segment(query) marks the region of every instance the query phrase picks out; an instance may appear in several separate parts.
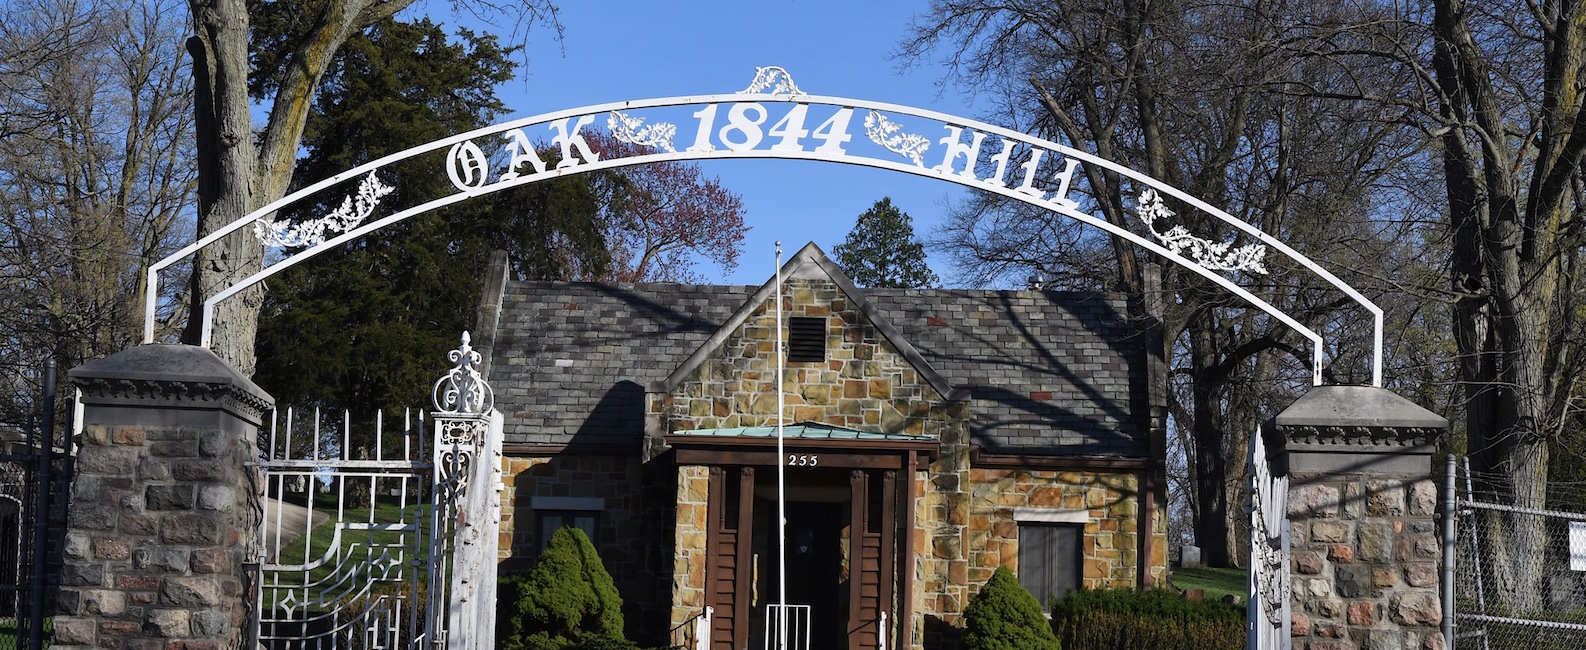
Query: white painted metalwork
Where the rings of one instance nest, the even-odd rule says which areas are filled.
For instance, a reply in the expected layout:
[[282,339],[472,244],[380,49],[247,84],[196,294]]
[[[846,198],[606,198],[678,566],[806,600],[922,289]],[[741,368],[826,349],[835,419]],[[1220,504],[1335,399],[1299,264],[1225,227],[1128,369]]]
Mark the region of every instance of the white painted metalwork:
[[1231,250],[1228,243],[1210,241],[1190,234],[1184,226],[1175,224],[1165,232],[1158,228],[1157,221],[1170,219],[1176,214],[1166,207],[1165,203],[1154,189],[1147,188],[1139,195],[1137,214],[1157,238],[1173,252],[1180,254],[1188,252],[1191,259],[1204,268],[1225,271],[1242,271],[1259,274],[1268,274],[1263,262],[1267,248],[1259,244],[1250,244]]
[[[261,646],[291,650],[342,648],[408,648],[426,646],[436,636],[425,612],[427,585],[433,576],[444,571],[444,558],[433,553],[426,519],[431,506],[426,501],[430,465],[419,453],[424,445],[422,415],[404,414],[401,431],[386,432],[382,416],[377,419],[373,442],[355,443],[346,415],[322,429],[322,412],[302,413],[289,410],[272,413],[268,435],[263,437],[264,522],[257,547],[261,552],[255,625]],[[385,446],[384,439],[394,432],[401,444]]]
[[[291,409],[272,414],[269,435],[263,436],[264,518],[257,547],[261,555],[256,628],[261,645],[292,650],[343,648],[436,648],[478,650],[493,648],[502,474],[502,415],[490,408],[490,391],[473,368],[479,359],[464,333],[462,346],[448,355],[456,365],[435,387],[434,437],[426,441],[424,413],[405,413],[400,435],[385,430],[383,413],[377,414],[372,438],[355,439],[350,416],[344,413],[338,426],[322,428],[323,416],[317,408],[307,423]],[[388,445],[388,436],[400,439],[400,445]]]
[[[810,650],[811,618],[811,605],[768,604],[766,611],[766,625],[767,633],[762,647],[766,650],[785,648],[789,650]],[[773,638],[781,639],[781,646],[773,644]]]
[[756,76],[749,86],[737,94],[754,94],[759,93],[769,88],[771,95],[802,97],[806,94],[797,87],[790,75],[785,69],[779,66],[756,67]]
[[[209,344],[214,305],[281,271],[374,230],[470,198],[560,176],[659,162],[708,159],[793,159],[852,164],[939,179],[1016,200],[1089,224],[1170,260],[1242,298],[1312,341],[1312,383],[1320,384],[1324,338],[1219,272],[1157,241],[1083,211],[1069,195],[1079,165],[1097,166],[1136,185],[1138,196],[1148,189],[1231,225],[1248,238],[1295,261],[1370,311],[1374,319],[1373,385],[1381,386],[1382,310],[1331,273],[1263,231],[1169,185],[1127,167],[1063,145],[979,121],[896,104],[805,94],[780,67],[758,68],[755,81],[744,92],[615,102],[547,113],[470,131],[389,155],[309,185],[209,234],[149,268],[144,341],[153,341],[160,272],[223,237],[328,188],[380,171],[395,174],[394,163],[435,151],[449,152],[444,171],[458,192],[415,205],[393,206],[391,214],[359,225],[279,260],[207,299],[200,315],[203,345]],[[650,147],[647,153],[617,158],[605,158],[592,151],[579,131],[592,126],[601,114],[619,137]],[[525,128],[542,126],[562,155],[554,167],[540,159]],[[941,164],[926,166],[930,141],[919,132],[926,128],[943,129]],[[678,117],[693,119],[695,137],[687,148],[676,144]],[[854,138],[850,130],[854,111],[867,111],[866,138]],[[474,141],[505,140],[493,157]],[[816,107],[832,109],[814,129]],[[700,107],[695,112],[679,112],[683,107]]]
[[1247,647],[1253,650],[1285,650],[1290,647],[1290,528],[1287,519],[1288,476],[1274,476],[1268,461],[1263,438],[1258,428],[1250,447],[1248,462],[1251,474],[1249,577],[1249,592],[1247,602]]
[[684,650],[710,650],[711,621],[713,614],[713,608],[707,605],[702,611],[671,630],[670,639],[670,646]]
[[710,634],[712,622],[713,611],[712,607],[706,606],[701,615],[696,621],[694,630],[695,646],[696,650],[710,650]]
[[431,538],[436,555],[451,558],[450,580],[431,580],[429,601],[444,607],[431,607],[432,625],[445,630],[445,647],[449,650],[488,650],[494,647],[499,526],[501,513],[503,416],[493,409],[493,392],[477,371],[480,355],[472,349],[468,332],[462,334],[460,347],[447,355],[455,365],[436,383],[432,397],[434,401],[433,498]]
[[922,136],[910,133],[900,133],[902,127],[892,122],[879,112],[871,110],[864,119],[865,133],[870,140],[892,152],[908,158],[917,166],[924,167],[923,154],[930,148],[930,141]]
[[643,119],[628,116],[614,109],[609,115],[607,124],[608,130],[617,140],[637,145],[651,147],[668,152],[676,152],[672,142],[677,130],[676,125],[668,122],[657,122],[645,127]]
[[342,233],[354,228],[372,213],[383,197],[393,192],[395,188],[382,184],[375,172],[371,172],[360,184],[355,196],[348,196],[336,210],[320,219],[299,223],[271,223],[259,218],[254,221],[255,234],[266,247],[304,247],[316,245],[324,241],[326,232]]
[[[450,650],[489,650],[494,648],[497,573],[502,481],[502,415],[495,410],[487,413],[435,414],[436,444],[437,495],[443,495],[434,511],[437,518],[434,530],[450,555],[452,565],[444,599],[436,601],[445,604],[446,647]],[[453,503],[453,509],[440,507],[446,501]]]
[[884,609],[880,614],[878,625],[878,639],[877,646],[878,650],[888,650],[888,639],[889,633],[887,612]]
[[455,366],[433,385],[432,396],[435,407],[440,414],[451,415],[487,414],[493,407],[493,391],[483,379],[477,368],[482,360],[481,355],[471,347],[471,336],[466,330],[461,336],[460,348],[448,352],[448,358]]

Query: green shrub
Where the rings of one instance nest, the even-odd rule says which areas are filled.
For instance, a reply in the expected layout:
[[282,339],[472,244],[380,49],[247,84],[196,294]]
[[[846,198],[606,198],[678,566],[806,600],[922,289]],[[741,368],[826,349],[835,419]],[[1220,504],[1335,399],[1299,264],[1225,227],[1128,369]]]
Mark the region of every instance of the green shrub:
[[581,529],[565,527],[553,533],[546,548],[526,575],[502,578],[498,591],[498,647],[508,650],[634,650],[636,645],[626,640],[621,610],[622,600],[593,546]]
[[1038,600],[1021,586],[1007,568],[999,567],[991,579],[971,600],[963,612],[966,628],[964,640],[966,650],[1058,650],[1060,645],[1042,611]]
[[1214,601],[1191,601],[1174,592],[1163,590],[1141,591],[1131,589],[1075,590],[1053,606],[1051,626],[1067,650],[1107,650],[1125,647],[1146,650],[1233,650],[1245,648],[1244,610]]

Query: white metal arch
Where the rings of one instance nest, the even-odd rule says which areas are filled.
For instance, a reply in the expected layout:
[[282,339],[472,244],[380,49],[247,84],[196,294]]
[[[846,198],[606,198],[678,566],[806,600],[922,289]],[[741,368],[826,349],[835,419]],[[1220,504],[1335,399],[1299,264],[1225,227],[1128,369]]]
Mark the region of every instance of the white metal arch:
[[[1160,192],[1233,226],[1250,238],[1281,253],[1317,275],[1374,314],[1373,385],[1381,386],[1383,311],[1330,272],[1262,230],[1161,181],[1124,166],[1060,144],[982,122],[928,110],[881,102],[803,94],[781,68],[759,68],[755,83],[742,92],[613,102],[552,112],[493,125],[427,143],[365,163],[282,197],[190,244],[149,269],[144,343],[152,342],[160,271],[218,240],[317,192],[360,177],[370,177],[393,163],[450,147],[449,166],[458,164],[458,151],[470,148],[479,156],[475,138],[512,133],[533,125],[547,125],[556,133],[565,153],[576,153],[582,141],[576,131],[604,113],[617,139],[645,144],[665,143],[653,154],[607,159],[563,155],[562,166],[518,174],[519,159],[509,161],[505,176],[487,184],[489,171],[481,166],[479,184],[462,183],[454,166],[449,172],[459,192],[400,210],[370,223],[352,222],[335,237],[312,239],[306,248],[259,271],[205,301],[202,313],[202,346],[209,344],[214,305],[296,264],[377,229],[470,198],[560,176],[665,161],[775,158],[852,164],[938,179],[1014,199],[1092,225],[1162,256],[1232,292],[1311,340],[1313,384],[1320,385],[1325,338],[1229,279],[1219,269],[1234,268],[1207,260],[1226,253],[1227,245],[1198,239],[1177,227],[1160,243],[1081,211],[1065,197],[1078,164],[1094,165],[1128,178],[1147,188],[1140,196],[1142,203],[1156,198],[1152,191]],[[704,105],[694,116],[700,123],[693,148],[677,150],[670,142],[678,127],[669,123],[653,122],[643,141],[633,138],[643,119],[619,125],[636,111]],[[889,119],[900,116],[946,127],[948,135],[939,141],[947,150],[941,165],[926,167],[921,156],[932,140],[907,133]],[[810,106],[836,107],[838,113],[814,132],[832,125],[819,148],[796,144],[810,133],[800,128]],[[846,131],[854,110],[870,110],[864,135],[890,155],[879,157],[846,151],[848,141],[863,143]],[[1044,154],[1054,154],[1067,163],[1057,195],[1030,184],[1038,175]],[[733,119],[744,118],[749,110],[759,110],[759,120],[751,124],[756,135],[739,142],[724,137],[738,122],[719,127],[718,114],[724,103]],[[772,132],[785,125],[781,144],[767,147],[759,126],[770,118],[766,105],[789,105],[788,112]],[[1003,142],[1003,152],[986,160],[998,164],[993,177],[978,177],[982,140],[990,135]],[[1003,180],[1015,164],[1025,171],[1023,185],[1014,188]],[[1019,163],[1011,157],[1021,145],[1025,162]],[[956,170],[959,157],[965,158],[963,171]],[[1196,260],[1180,254],[1188,249]],[[799,122],[788,124],[796,111]]]

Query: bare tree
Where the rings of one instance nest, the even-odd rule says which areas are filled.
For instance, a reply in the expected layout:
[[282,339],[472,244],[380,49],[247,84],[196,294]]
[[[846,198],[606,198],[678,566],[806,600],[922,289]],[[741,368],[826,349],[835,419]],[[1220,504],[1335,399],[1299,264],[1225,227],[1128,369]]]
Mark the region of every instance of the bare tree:
[[190,89],[179,46],[184,25],[161,0],[112,5],[55,0],[28,0],[7,5],[0,17],[0,132],[0,229],[0,359],[5,423],[23,419],[20,408],[37,386],[43,357],[55,357],[60,371],[133,345],[140,330],[144,270],[172,250],[171,242],[183,233],[193,186]]
[[[1586,117],[1579,88],[1586,57],[1586,4],[1578,0],[1528,1],[1425,0],[1411,3],[1365,3],[1349,15],[1308,25],[1302,43],[1308,54],[1345,70],[1386,66],[1409,78],[1405,84],[1383,88],[1348,76],[1309,91],[1348,102],[1366,101],[1403,114],[1402,122],[1437,144],[1447,218],[1437,224],[1452,240],[1447,257],[1452,330],[1457,346],[1468,447],[1475,470],[1508,479],[1483,488],[1517,505],[1542,508],[1546,502],[1550,446],[1569,419],[1569,404],[1581,396],[1582,338],[1579,331],[1583,305],[1581,254],[1584,245],[1582,155],[1586,148]],[[1503,537],[1492,539],[1493,571],[1509,604],[1530,610],[1542,602],[1542,578],[1536,564],[1510,560],[1539,554],[1544,534],[1539,524],[1517,518],[1502,524]]]
[[[612,214],[605,235],[612,259],[612,268],[605,279],[623,282],[689,282],[699,280],[694,268],[696,256],[713,261],[724,273],[735,268],[747,228],[741,198],[713,177],[705,177],[697,164],[672,161],[629,167],[621,172],[620,190],[611,203]],[[585,137],[602,157],[621,158],[653,153],[648,147],[627,143],[605,134],[593,133]]]
[[[942,53],[952,68],[948,81],[997,98],[999,120],[1130,166],[1198,196],[1334,268],[1366,269],[1392,257],[1376,254],[1389,244],[1372,220],[1373,192],[1387,161],[1414,147],[1366,105],[1343,106],[1284,92],[1286,80],[1333,73],[1284,51],[1282,25],[1271,18],[1267,1],[1204,3],[1119,0],[1097,2],[948,0],[917,21],[903,54],[916,59]],[[1173,360],[1170,414],[1189,452],[1188,477],[1197,538],[1214,566],[1231,564],[1237,546],[1237,498],[1247,443],[1257,426],[1309,382],[1307,353],[1294,333],[1192,273],[1170,267],[1162,283],[1168,288],[1164,355]],[[1129,242],[1084,231],[1043,211],[1009,205],[992,197],[973,197],[937,239],[972,277],[1005,277],[1036,270],[1061,287],[1143,292],[1142,263]],[[1238,273],[1239,282],[1267,301],[1349,345],[1331,351],[1371,349],[1363,315],[1296,265],[1268,257],[1268,275]],[[1082,208],[1146,235],[1132,205],[1141,188],[1098,168],[1082,166]],[[1233,242],[1238,232],[1193,210],[1172,205],[1180,224],[1204,239]],[[1335,355],[1326,373],[1333,382],[1369,379],[1363,355]]]

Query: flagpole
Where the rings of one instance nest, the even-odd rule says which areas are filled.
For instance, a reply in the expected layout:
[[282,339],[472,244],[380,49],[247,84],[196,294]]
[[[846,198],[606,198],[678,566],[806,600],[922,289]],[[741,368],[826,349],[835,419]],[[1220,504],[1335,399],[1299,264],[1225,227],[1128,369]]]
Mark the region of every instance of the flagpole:
[[778,535],[778,554],[779,640],[778,650],[787,650],[787,642],[786,563],[785,463],[784,446],[784,395],[783,382],[784,354],[782,303],[782,251],[779,240],[776,244],[776,346],[777,420],[777,453]]

